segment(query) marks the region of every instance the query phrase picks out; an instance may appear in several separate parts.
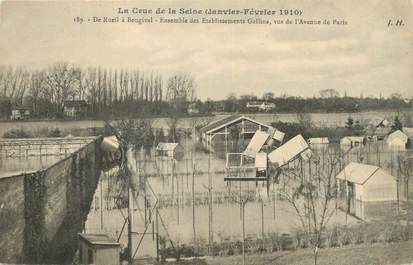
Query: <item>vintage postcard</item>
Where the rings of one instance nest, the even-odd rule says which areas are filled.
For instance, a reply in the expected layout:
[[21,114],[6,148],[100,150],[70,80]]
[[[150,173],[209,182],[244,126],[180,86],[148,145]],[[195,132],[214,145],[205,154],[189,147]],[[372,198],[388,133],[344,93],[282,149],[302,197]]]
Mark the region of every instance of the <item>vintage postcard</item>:
[[0,0],[0,264],[181,264],[191,265],[372,264],[413,264],[413,0],[342,0],[190,1],[186,0],[98,1],[23,1]]

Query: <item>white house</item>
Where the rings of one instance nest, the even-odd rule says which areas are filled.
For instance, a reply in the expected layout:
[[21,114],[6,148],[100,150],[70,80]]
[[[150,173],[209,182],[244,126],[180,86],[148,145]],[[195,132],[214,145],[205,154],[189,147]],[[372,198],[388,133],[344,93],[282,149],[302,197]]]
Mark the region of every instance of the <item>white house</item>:
[[345,136],[347,137],[343,137],[340,141],[340,145],[345,146],[349,146],[353,147],[363,145],[365,142],[365,138],[361,136]]
[[329,144],[329,140],[328,137],[318,137],[316,138],[310,138],[307,140],[308,144],[312,145],[325,144]]
[[407,135],[403,132],[399,130],[398,130],[388,135],[388,136],[386,140],[387,145],[392,148],[397,149],[404,150],[409,139],[408,135]]
[[381,218],[377,215],[382,215],[389,214],[390,211],[386,213],[386,211],[393,206],[393,202],[397,200],[397,183],[395,178],[386,171],[376,166],[351,162],[335,177],[338,182],[339,192],[340,208],[362,219]]
[[252,109],[257,109],[263,111],[269,111],[275,109],[276,105],[275,104],[270,102],[265,102],[254,101],[250,102],[247,102],[246,107]]

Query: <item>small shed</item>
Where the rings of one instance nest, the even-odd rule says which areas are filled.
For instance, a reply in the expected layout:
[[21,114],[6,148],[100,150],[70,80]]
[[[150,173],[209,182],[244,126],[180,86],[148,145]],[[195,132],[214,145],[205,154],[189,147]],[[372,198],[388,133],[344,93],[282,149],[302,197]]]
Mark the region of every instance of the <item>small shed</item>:
[[395,178],[386,171],[376,166],[372,165],[350,162],[336,177],[338,183],[340,208],[364,220],[381,218],[390,213],[391,213],[393,202],[397,200],[397,183]]
[[182,146],[178,143],[159,143],[155,151],[156,151],[156,155],[162,157],[169,157],[177,159],[175,160],[180,160],[183,158],[184,154],[184,150]]
[[22,120],[30,118],[31,113],[29,108],[21,107],[16,107],[11,110],[11,120]]
[[80,264],[96,264],[109,265],[120,264],[120,243],[104,234],[79,234],[79,254]]
[[408,144],[409,137],[403,132],[399,130],[398,130],[388,135],[388,136],[386,140],[387,145],[392,148],[404,150],[406,147],[407,142]]
[[347,137],[343,137],[340,141],[340,145],[343,146],[347,146],[354,147],[364,145],[366,142],[366,138],[362,136],[345,136]]
[[328,144],[329,144],[329,140],[328,137],[317,137],[315,138],[309,138],[307,141],[309,145],[318,145],[323,144],[321,145]]

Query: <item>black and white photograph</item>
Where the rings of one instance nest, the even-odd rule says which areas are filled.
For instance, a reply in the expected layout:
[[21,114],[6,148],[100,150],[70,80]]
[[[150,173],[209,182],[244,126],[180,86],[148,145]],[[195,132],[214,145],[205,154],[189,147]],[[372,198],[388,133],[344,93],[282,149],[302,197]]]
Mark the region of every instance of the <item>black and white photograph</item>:
[[100,1],[94,0],[0,0],[0,264],[193,265],[248,265],[413,264],[413,0],[340,0],[229,0],[225,1],[165,0]]

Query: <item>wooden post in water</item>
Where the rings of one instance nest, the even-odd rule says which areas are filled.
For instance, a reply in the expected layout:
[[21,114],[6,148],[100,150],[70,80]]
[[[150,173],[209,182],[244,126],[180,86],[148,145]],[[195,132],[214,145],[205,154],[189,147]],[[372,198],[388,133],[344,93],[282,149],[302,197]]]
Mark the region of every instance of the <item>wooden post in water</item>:
[[247,200],[241,200],[242,218],[242,264],[245,265],[245,206],[247,202]]
[[193,238],[194,248],[196,245],[196,236],[195,219],[195,203],[194,192],[195,186],[194,182],[195,178],[195,166],[193,166],[192,179],[192,224],[193,234]]
[[261,200],[261,219],[262,223],[261,221],[262,234],[263,244],[264,242],[265,237],[264,226],[264,201],[262,197]]
[[156,217],[155,221],[156,225],[156,260],[159,261],[159,228],[158,217],[159,213],[158,211],[158,207],[156,207]]

